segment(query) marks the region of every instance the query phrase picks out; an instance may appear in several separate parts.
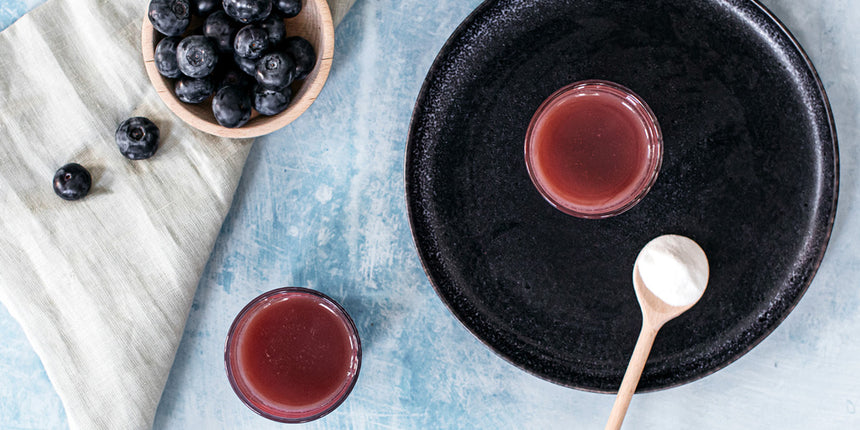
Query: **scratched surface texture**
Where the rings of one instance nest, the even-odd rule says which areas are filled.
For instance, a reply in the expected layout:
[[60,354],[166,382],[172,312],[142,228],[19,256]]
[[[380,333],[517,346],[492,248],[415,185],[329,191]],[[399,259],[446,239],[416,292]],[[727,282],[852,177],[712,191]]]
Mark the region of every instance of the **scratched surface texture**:
[[[403,175],[404,148],[412,107],[429,66],[449,34],[480,1],[476,0],[359,0],[338,30],[334,66],[325,89],[310,110],[288,128],[258,140],[253,147],[231,210],[200,283],[178,354],[154,422],[157,429],[252,429],[283,428],[252,413],[233,395],[223,371],[223,342],[231,320],[246,302],[265,290],[290,285],[315,288],[337,298],[354,317],[365,345],[360,380],[348,400],[331,415],[302,427],[317,429],[446,428],[506,429],[601,428],[614,397],[562,388],[529,375],[497,357],[456,321],[433,292],[414,251],[405,211]],[[831,99],[840,139],[841,193],[833,238],[819,273],[797,308],[775,332],[748,354],[713,376],[676,388],[634,397],[625,428],[702,429],[769,428],[792,429],[860,429],[860,250],[860,73],[860,2],[853,0],[767,0],[763,2],[791,29],[815,63]],[[0,429],[63,429],[67,425],[62,406],[19,326],[0,305]],[[0,0],[0,29],[8,26],[42,0]]]

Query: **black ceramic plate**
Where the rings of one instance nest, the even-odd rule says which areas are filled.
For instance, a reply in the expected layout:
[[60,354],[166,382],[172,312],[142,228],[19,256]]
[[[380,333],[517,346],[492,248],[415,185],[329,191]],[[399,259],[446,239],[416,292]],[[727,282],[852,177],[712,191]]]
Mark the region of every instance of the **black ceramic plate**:
[[[687,313],[667,324],[659,334],[640,383],[642,391],[681,384],[714,372],[750,350],[784,319],[808,287],[824,253],[833,222],[838,186],[838,168],[835,130],[824,91],[809,60],[787,30],[761,6],[750,0],[697,0],[629,1],[611,0],[501,0],[484,2],[452,35],[432,65],[416,104],[409,136],[405,173],[408,209],[415,242],[426,271],[439,296],[465,326],[500,355],[529,372],[562,385],[610,393],[618,388],[642,322],[631,282],[631,272],[638,250],[651,239],[665,233],[685,234],[698,242],[709,256],[712,278],[702,300]],[[603,220],[582,220],[563,214],[544,201],[531,183],[524,164],[523,140],[532,114],[545,98],[565,84],[584,79],[605,79],[627,86],[646,100],[661,123],[665,143],[663,165],[656,184],[642,202],[622,215]]]

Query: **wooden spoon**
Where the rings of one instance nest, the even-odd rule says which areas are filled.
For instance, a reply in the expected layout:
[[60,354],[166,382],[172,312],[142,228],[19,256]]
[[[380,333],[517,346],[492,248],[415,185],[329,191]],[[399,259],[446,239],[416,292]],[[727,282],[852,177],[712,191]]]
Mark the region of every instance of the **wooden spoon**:
[[643,318],[642,328],[620,387],[606,426],[604,430],[618,430],[621,426],[632,397],[635,391],[656,336],[661,327],[666,323],[691,308],[698,300],[683,306],[671,306],[652,293],[644,283],[639,272],[639,261],[638,257],[633,270],[633,285],[641,310]]

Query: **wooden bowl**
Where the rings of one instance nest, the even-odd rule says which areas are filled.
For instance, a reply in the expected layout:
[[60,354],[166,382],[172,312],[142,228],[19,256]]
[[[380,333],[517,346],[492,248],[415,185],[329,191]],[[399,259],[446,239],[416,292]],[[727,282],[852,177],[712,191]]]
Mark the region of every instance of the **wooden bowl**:
[[[154,54],[156,45],[164,36],[154,30],[147,16],[144,16],[142,28],[142,50],[145,68],[150,79],[158,94],[170,110],[192,127],[214,135],[231,138],[245,138],[261,136],[282,128],[300,116],[313,102],[321,91],[330,72],[334,47],[334,30],[330,10],[326,0],[305,0],[301,13],[296,17],[285,19],[287,37],[300,36],[308,40],[314,47],[317,57],[315,67],[305,79],[292,84],[293,98],[289,106],[285,111],[273,116],[265,116],[254,111],[250,120],[243,127],[232,128],[222,127],[216,120],[212,112],[211,99],[199,104],[190,104],[182,102],[174,95],[173,80],[162,76],[155,67]],[[192,21],[191,28],[198,28],[203,23]]]

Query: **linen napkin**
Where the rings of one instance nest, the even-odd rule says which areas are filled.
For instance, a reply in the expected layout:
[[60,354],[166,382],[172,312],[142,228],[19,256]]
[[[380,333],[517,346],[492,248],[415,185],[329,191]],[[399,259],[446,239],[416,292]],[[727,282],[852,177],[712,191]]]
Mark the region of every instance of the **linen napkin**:
[[[0,33],[0,166],[0,299],[24,330],[61,399],[72,429],[149,429],[176,352],[198,281],[229,207],[252,141],[221,139],[192,129],[167,110],[146,78],[140,50],[140,28],[149,0],[50,0]],[[147,116],[161,128],[160,148],[152,159],[137,161],[126,160],[117,149],[113,135],[120,121],[133,116]],[[70,161],[85,165],[93,175],[93,190],[81,201],[64,201],[52,192],[52,178],[56,169]],[[329,0],[336,25],[355,0]]]

